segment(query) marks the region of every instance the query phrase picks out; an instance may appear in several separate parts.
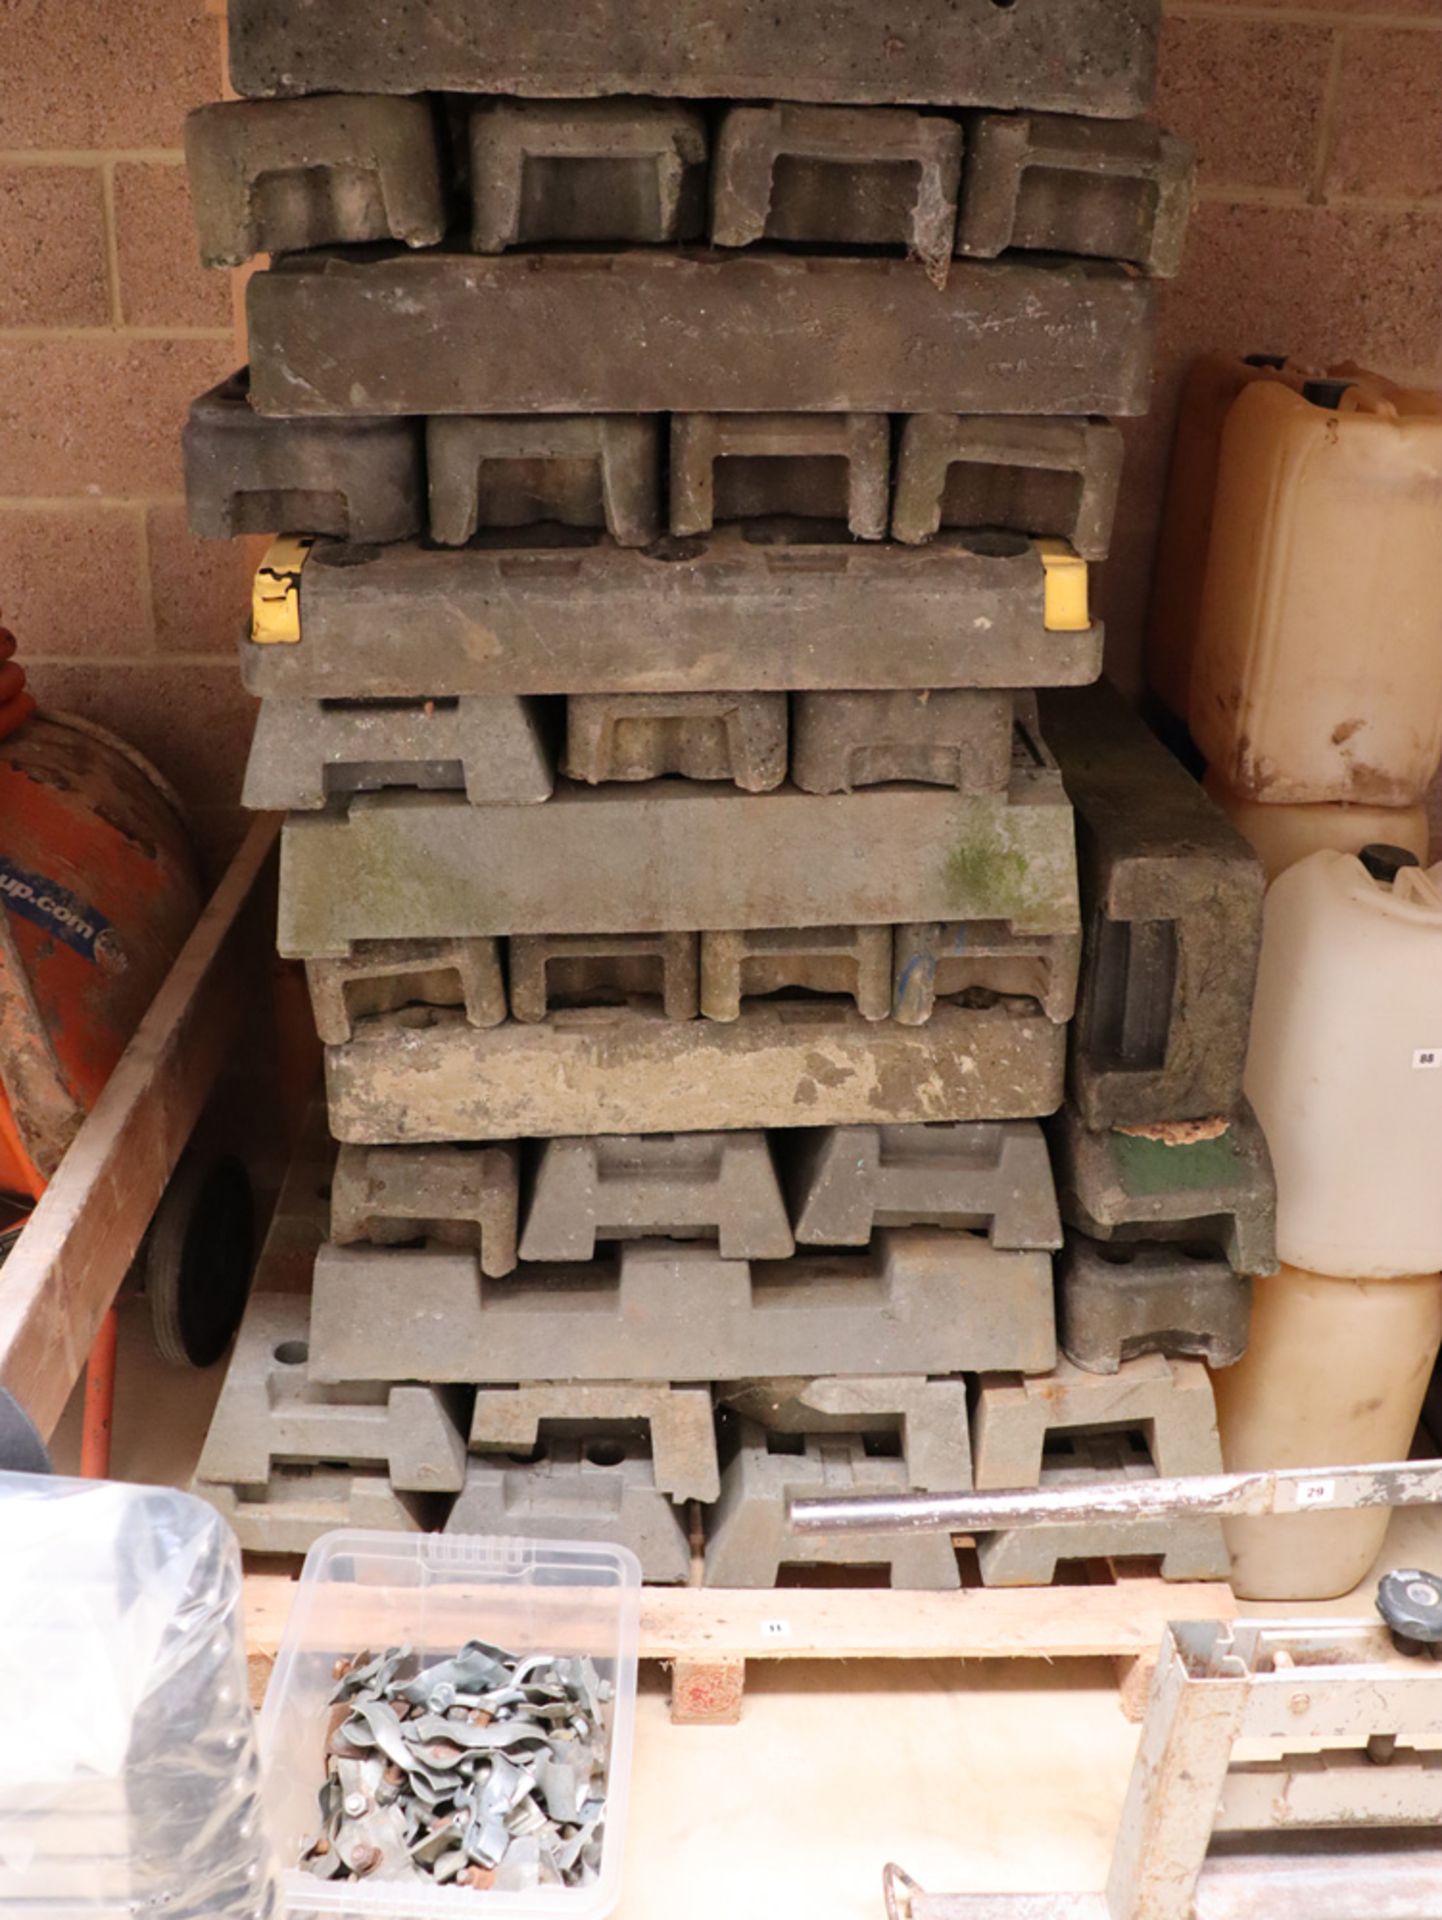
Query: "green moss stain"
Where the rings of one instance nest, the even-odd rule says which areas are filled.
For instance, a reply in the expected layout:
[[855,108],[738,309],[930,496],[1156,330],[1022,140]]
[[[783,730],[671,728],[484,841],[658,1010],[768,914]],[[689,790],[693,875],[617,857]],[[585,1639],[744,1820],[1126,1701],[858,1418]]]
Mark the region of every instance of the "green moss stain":
[[1022,852],[998,846],[993,838],[958,842],[946,859],[945,872],[946,894],[956,912],[976,917],[1004,917],[1028,904],[1028,861]]

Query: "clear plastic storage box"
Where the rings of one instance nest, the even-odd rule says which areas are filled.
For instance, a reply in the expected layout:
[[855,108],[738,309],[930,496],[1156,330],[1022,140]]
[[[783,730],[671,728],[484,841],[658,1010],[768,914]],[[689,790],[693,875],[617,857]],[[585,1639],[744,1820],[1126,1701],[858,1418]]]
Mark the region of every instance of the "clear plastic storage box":
[[[374,1920],[395,1914],[422,1920],[501,1920],[507,1916],[556,1916],[556,1920],[603,1920],[619,1903],[635,1714],[641,1573],[638,1559],[624,1547],[524,1540],[346,1531],[327,1535],[310,1549],[262,1711],[260,1734],[268,1817],[281,1864],[287,1913]],[[317,1796],[326,1775],[324,1750],[336,1659],[404,1643],[430,1658],[444,1658],[475,1637],[514,1651],[590,1657],[616,1690],[607,1763],[607,1813],[599,1879],[587,1888],[542,1888],[522,1893],[440,1886],[319,1880],[297,1864],[317,1825]]]

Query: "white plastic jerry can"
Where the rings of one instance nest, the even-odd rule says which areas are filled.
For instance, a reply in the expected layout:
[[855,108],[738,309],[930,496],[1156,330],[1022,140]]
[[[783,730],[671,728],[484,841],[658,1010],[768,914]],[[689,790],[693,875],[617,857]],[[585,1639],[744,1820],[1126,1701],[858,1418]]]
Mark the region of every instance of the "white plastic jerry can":
[[1270,1146],[1278,1188],[1277,1253],[1289,1265],[1336,1278],[1381,1279],[1442,1271],[1442,863],[1426,872],[1405,850],[1370,846],[1360,856],[1325,850],[1302,860],[1275,879],[1266,898],[1262,950],[1244,1083]]

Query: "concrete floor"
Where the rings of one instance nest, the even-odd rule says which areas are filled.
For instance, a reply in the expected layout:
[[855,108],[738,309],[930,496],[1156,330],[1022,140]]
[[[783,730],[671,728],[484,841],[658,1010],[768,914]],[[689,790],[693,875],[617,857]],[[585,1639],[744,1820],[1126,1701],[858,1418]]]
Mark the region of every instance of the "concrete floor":
[[[734,1920],[738,1913],[775,1917],[824,1912],[830,1920],[879,1920],[881,1868],[891,1858],[934,1890],[1090,1890],[1102,1886],[1138,1734],[1120,1712],[1110,1664],[1096,1661],[752,1664],[743,1721],[735,1728],[674,1728],[669,1723],[664,1675],[643,1669],[622,1920]],[[183,1484],[197,1453],[224,1368],[198,1375],[168,1368],[153,1354],[142,1301],[123,1307],[113,1463],[117,1477]],[[1380,1566],[1442,1564],[1442,1516],[1431,1512],[1396,1515]],[[74,1471],[80,1412],[73,1403],[56,1438],[57,1465]],[[1373,1587],[1369,1582],[1353,1598],[1310,1610],[1344,1618],[1370,1615]],[[1287,1618],[1295,1607],[1247,1608],[1249,1612]]]

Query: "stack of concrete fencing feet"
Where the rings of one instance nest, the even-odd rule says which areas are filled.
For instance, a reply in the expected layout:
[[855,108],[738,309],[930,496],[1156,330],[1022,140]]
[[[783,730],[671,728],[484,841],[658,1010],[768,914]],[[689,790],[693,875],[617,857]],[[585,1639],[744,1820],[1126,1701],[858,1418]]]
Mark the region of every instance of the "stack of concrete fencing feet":
[[[232,100],[195,113],[186,140],[204,259],[218,266],[271,256],[247,285],[250,366],[195,404],[185,437],[191,524],[205,536],[272,535],[242,646],[246,683],[262,702],[245,797],[285,811],[279,947],[308,966],[337,1154],[310,1300],[256,1295],[199,1476],[254,1547],[291,1549],[336,1520],[629,1542],[653,1581],[687,1580],[700,1539],[709,1583],[768,1586],[796,1562],[859,1558],[901,1585],[957,1585],[949,1538],[816,1545],[789,1535],[786,1500],[802,1490],[964,1489],[975,1481],[969,1395],[1057,1368],[1053,1259],[1063,1240],[1041,1120],[1062,1102],[1082,933],[1073,817],[1035,691],[1089,685],[1102,667],[1087,570],[1108,552],[1122,450],[1113,419],[1147,407],[1156,278],[1176,272],[1193,183],[1188,150],[1150,125],[1159,0],[918,0],[901,27],[861,0],[816,10],[723,0],[585,0],[561,14],[526,0],[231,0]],[[1191,1378],[1151,1370],[1148,1401],[1195,1421]]]

